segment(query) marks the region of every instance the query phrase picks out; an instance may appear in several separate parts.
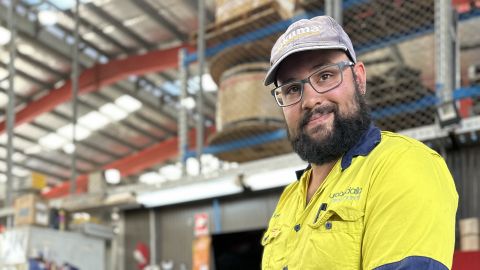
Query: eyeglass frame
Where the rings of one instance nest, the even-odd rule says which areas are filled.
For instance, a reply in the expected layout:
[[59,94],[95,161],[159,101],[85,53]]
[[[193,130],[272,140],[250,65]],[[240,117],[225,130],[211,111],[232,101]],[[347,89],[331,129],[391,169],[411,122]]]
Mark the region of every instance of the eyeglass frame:
[[[344,60],[339,62],[322,66],[320,67],[305,78],[306,79],[292,81],[278,86],[271,90],[271,94],[274,98],[277,104],[281,107],[286,107],[294,105],[301,101],[303,98],[304,90],[304,86],[307,82],[311,86],[314,91],[320,94],[326,93],[338,87],[343,81],[343,71],[345,67],[352,67],[356,65],[353,61]],[[334,66],[338,66],[340,70],[340,79],[339,83],[327,90],[323,91],[319,91],[311,84],[310,79],[313,75],[325,68],[331,67]],[[299,83],[301,92],[300,97],[297,101],[291,104],[287,105],[281,105],[278,100],[275,96],[275,91],[283,86],[294,83]]]

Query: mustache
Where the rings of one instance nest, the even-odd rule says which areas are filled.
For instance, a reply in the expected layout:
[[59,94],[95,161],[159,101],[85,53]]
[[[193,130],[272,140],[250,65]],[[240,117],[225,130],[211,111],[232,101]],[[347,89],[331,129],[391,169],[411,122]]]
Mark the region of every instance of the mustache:
[[314,109],[307,111],[303,114],[302,118],[299,124],[299,127],[302,128],[308,124],[308,123],[315,114],[324,114],[332,112],[336,114],[337,110],[338,110],[336,105],[332,104],[328,104],[323,106],[314,108]]

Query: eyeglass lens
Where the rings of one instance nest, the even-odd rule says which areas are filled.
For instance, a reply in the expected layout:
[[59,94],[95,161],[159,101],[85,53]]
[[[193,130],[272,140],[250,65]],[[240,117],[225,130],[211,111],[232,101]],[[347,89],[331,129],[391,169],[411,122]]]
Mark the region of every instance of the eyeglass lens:
[[295,103],[299,101],[302,97],[303,87],[306,82],[309,82],[312,87],[319,93],[324,93],[334,88],[340,84],[342,79],[341,69],[340,69],[339,65],[332,65],[330,66],[324,67],[310,75],[309,77],[301,81],[297,81],[285,84],[280,86],[274,90],[274,96],[280,106],[287,106]]

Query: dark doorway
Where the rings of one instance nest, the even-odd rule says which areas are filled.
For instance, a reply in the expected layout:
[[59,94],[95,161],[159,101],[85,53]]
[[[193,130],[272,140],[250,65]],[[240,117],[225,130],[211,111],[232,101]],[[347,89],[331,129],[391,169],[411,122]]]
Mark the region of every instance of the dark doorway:
[[263,228],[258,230],[246,231],[230,233],[216,234],[212,235],[212,240],[215,268],[217,270],[242,270],[246,269],[253,270],[261,270],[261,260],[263,249],[261,245],[261,239],[265,230]]

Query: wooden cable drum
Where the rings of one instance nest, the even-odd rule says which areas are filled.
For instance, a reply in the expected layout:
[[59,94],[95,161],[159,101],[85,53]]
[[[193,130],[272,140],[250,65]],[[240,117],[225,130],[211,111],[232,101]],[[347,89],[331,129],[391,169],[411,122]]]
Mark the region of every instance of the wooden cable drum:
[[209,61],[210,74],[217,85],[220,85],[220,81],[225,72],[233,67],[239,66],[242,64],[248,64],[254,62],[264,62],[268,63],[270,55],[271,49],[277,36],[275,34],[274,36],[270,36],[264,39],[245,44],[234,46],[223,50],[212,57]]
[[220,131],[226,126],[235,124],[244,120],[261,119],[276,120],[283,123],[283,118],[281,110],[275,102],[270,93],[269,88],[264,86],[263,83],[268,65],[268,63],[258,62],[254,63],[242,64],[234,67],[224,72],[221,79],[218,96],[217,105],[217,117],[216,122],[218,131]]
[[[220,84],[217,102],[217,114],[216,118],[217,132],[209,139],[210,145],[223,144],[235,141],[252,139],[256,136],[284,128],[284,120],[281,109],[278,107],[270,93],[269,88],[263,85],[268,63],[262,62],[257,62],[253,63],[240,64],[224,72],[220,80]],[[253,160],[291,151],[290,145],[286,139],[281,139],[272,142],[228,152],[224,152],[217,155],[220,159],[229,161],[242,162]]]

